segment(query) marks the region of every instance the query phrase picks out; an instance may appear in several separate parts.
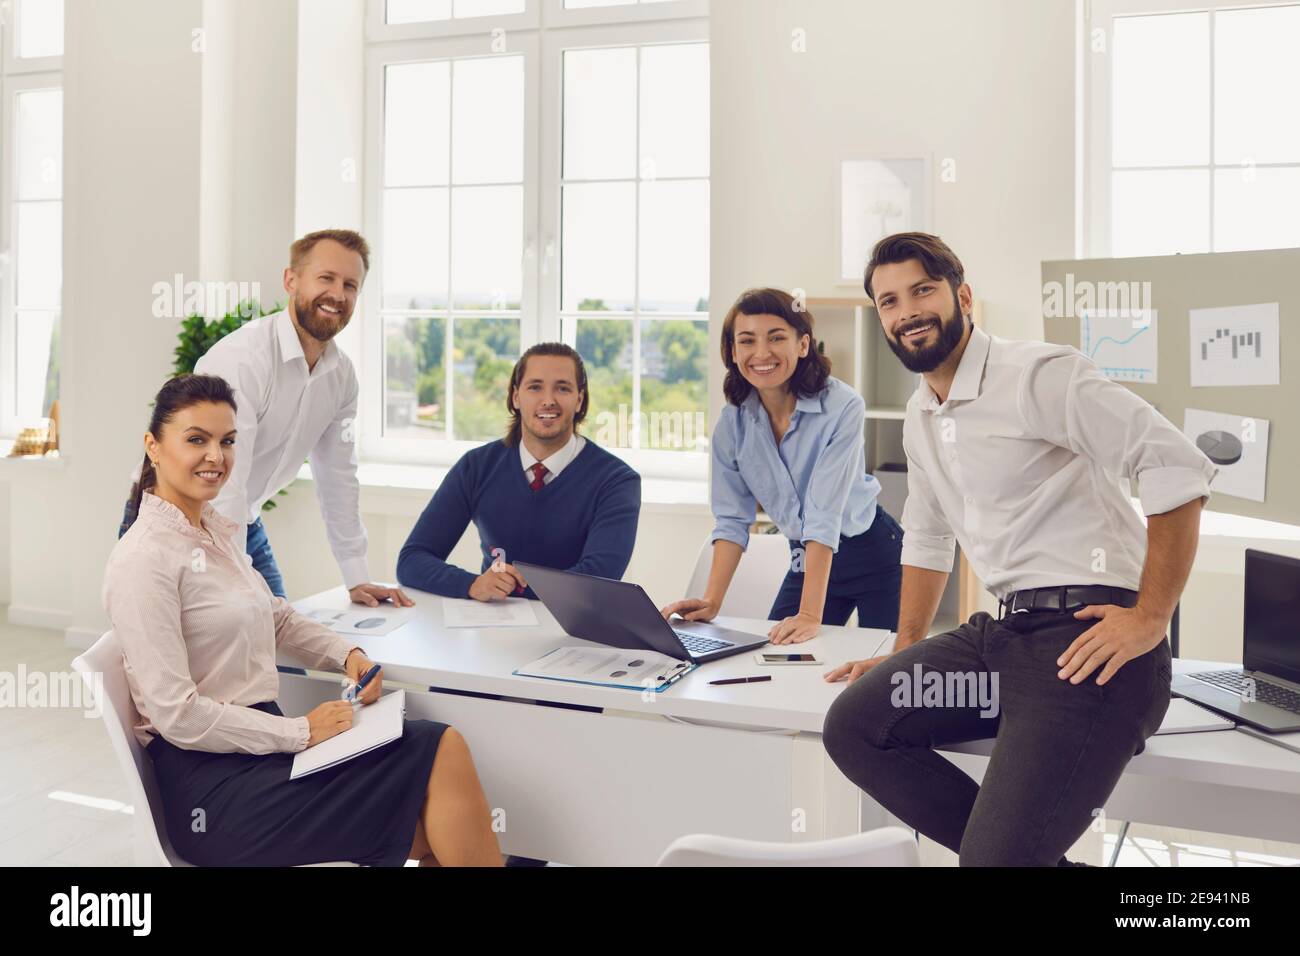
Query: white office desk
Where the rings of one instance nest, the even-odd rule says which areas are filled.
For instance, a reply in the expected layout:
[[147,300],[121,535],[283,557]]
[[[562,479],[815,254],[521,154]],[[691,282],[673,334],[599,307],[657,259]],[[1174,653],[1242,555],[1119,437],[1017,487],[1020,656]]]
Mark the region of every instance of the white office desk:
[[[561,646],[585,643],[566,635],[539,601],[535,603],[540,626],[487,629],[443,628],[441,597],[406,589],[416,603],[412,620],[389,634],[359,639],[371,658],[384,666],[385,682],[407,685],[407,717],[436,719],[452,725],[467,738],[489,801],[504,827],[498,835],[504,852],[578,865],[652,864],[673,839],[687,833],[706,832],[768,840],[813,839],[856,832],[862,824],[858,792],[826,757],[819,738],[825,712],[844,686],[823,681],[824,666],[763,667],[748,652],[704,665],[659,694],[515,676],[510,672]],[[888,631],[827,627],[821,637],[797,646],[832,663],[872,656],[891,638]],[[288,714],[300,714],[339,693],[339,680],[281,674],[280,704]],[[350,606],[342,587],[294,603],[298,609]],[[715,623],[762,635],[771,629],[772,621],[719,618]],[[771,682],[713,687],[710,680],[770,673]],[[875,805],[868,827],[886,822]],[[487,699],[466,694],[497,695],[515,700]],[[286,654],[280,664],[302,666]]]
[[[440,720],[456,727],[469,741],[506,852],[579,865],[650,864],[678,835],[705,832],[768,840],[800,840],[842,835],[893,821],[844,778],[826,756],[819,739],[825,711],[846,685],[823,681],[824,666],[757,666],[749,652],[709,663],[658,694],[514,676],[511,672],[559,646],[584,643],[566,635],[539,601],[537,627],[484,629],[443,628],[440,597],[407,589],[416,602],[411,621],[389,634],[361,639],[370,657],[385,667],[385,681],[408,686],[408,717]],[[1132,762],[1105,810],[1114,819],[1300,842],[1300,756],[1234,731],[1154,737]],[[826,626],[819,637],[796,648],[815,653],[829,665],[884,653],[890,648],[888,631]],[[339,693],[338,680],[284,674],[279,702],[287,714],[299,714]],[[977,780],[982,778],[992,740],[947,746],[944,752]],[[296,602],[297,608],[348,607],[346,592],[339,588]],[[720,617],[717,624],[765,635],[772,621]],[[770,673],[771,682],[712,688],[710,680]],[[1177,671],[1209,666],[1206,662],[1175,661]],[[281,664],[300,666],[286,655]]]

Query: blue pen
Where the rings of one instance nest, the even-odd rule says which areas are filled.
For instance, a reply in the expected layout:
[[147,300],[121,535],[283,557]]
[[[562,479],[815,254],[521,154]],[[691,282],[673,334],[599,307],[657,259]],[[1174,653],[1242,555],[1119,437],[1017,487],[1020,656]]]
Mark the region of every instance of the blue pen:
[[346,699],[350,702],[355,702],[357,698],[370,682],[378,673],[381,669],[380,664],[374,664],[361,678],[357,684],[348,690]]

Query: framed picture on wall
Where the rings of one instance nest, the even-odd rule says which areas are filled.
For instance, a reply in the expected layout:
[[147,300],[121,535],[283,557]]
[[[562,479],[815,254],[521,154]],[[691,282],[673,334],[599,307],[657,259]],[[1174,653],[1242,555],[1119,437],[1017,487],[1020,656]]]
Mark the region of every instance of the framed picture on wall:
[[853,159],[840,159],[837,167],[839,206],[837,285],[860,285],[871,250],[877,241],[887,235],[902,231],[929,230],[930,210],[929,200],[930,164],[928,157]]

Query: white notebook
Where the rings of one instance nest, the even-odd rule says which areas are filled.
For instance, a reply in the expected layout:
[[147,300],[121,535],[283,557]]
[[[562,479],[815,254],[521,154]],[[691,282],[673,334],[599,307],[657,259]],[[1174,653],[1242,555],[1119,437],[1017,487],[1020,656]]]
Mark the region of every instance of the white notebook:
[[359,707],[354,712],[353,724],[348,730],[296,754],[289,779],[296,779],[345,762],[400,738],[403,733],[403,721],[405,710],[405,689],[398,689],[389,693],[373,704]]
[[1192,701],[1182,698],[1173,698],[1160,728],[1156,731],[1156,735],[1179,733],[1186,733],[1233,729],[1236,726],[1234,722]]

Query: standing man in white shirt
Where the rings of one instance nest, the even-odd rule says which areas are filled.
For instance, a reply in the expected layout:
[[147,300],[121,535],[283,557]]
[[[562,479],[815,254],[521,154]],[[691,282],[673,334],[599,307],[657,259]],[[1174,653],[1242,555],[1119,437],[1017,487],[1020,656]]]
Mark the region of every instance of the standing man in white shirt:
[[[1185,436],[1138,395],[1107,378],[1076,349],[1060,345],[1002,340],[973,327],[970,317],[973,295],[958,257],[935,235],[908,232],[884,238],[875,248],[864,279],[888,342],[906,368],[923,376],[906,408],[904,427],[909,492],[903,511],[902,582],[897,640],[892,655],[843,664],[825,676],[851,682],[827,713],[823,740],[829,754],[844,773],[898,818],[958,854],[962,865],[1072,865],[1063,856],[1103,807],[1127,764],[1159,726],[1169,703],[1171,657],[1164,633],[1188,576],[1197,546],[1200,514],[1216,469]],[[926,639],[953,563],[956,541],[1000,605],[999,618],[980,611],[955,630]],[[933,750],[944,743],[997,738],[981,785]],[[1119,478],[1137,479],[1146,528],[1134,510]]]
[[353,602],[373,607],[386,600],[403,607],[414,604],[401,590],[371,583],[367,563],[367,534],[360,516],[355,435],[359,388],[352,362],[332,340],[350,321],[369,266],[369,248],[363,236],[351,230],[332,229],[313,232],[293,242],[283,280],[289,299],[285,310],[253,320],[217,342],[196,364],[195,372],[220,376],[232,386],[238,403],[235,466],[213,506],[222,514],[246,527],[244,546],[275,595],[284,596],[284,587],[260,517],[261,506],[295,479],[304,459],[309,460],[330,546]]

